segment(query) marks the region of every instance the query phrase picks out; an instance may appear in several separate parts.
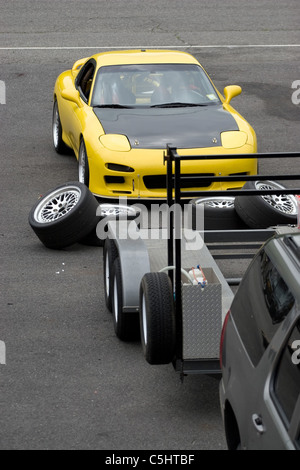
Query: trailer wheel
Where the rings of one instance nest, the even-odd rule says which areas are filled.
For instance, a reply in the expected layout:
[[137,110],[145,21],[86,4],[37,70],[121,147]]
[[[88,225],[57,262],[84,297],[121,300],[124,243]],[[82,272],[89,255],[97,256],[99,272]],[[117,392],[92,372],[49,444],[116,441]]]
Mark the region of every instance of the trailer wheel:
[[116,246],[113,240],[107,238],[104,244],[103,253],[104,278],[104,286],[105,302],[107,307],[110,312],[112,312],[113,283],[113,267],[115,259],[118,257],[118,251]]
[[[238,196],[235,200],[235,208],[239,215],[250,228],[257,229],[262,229],[281,224],[288,225],[293,225],[297,223],[297,202],[295,197],[291,195],[258,195],[256,196]],[[268,189],[287,189],[279,183],[272,181],[249,181],[244,185],[243,189],[267,190]]]
[[146,273],[142,279],[140,289],[140,316],[141,338],[142,345],[145,358],[149,364],[167,364],[171,362],[174,356],[176,340],[175,325],[175,317],[172,287],[170,279],[166,273]]
[[116,258],[113,265],[113,286],[112,309],[115,333],[118,338],[123,341],[133,341],[138,339],[140,334],[139,323],[139,319],[138,312],[123,312],[123,295],[122,278],[120,258]]
[[202,227],[197,227],[197,216],[201,215],[200,205],[204,204],[204,230],[238,230],[247,228],[247,226],[237,213],[234,204],[235,198],[231,196],[225,196],[223,197],[207,197],[191,200],[189,204],[192,204],[192,230],[198,230]]
[[29,224],[37,236],[46,247],[54,249],[61,249],[78,242],[94,229],[97,223],[96,212],[98,203],[96,199],[86,186],[78,182],[70,182],[56,188],[46,193],[32,208],[29,214]]

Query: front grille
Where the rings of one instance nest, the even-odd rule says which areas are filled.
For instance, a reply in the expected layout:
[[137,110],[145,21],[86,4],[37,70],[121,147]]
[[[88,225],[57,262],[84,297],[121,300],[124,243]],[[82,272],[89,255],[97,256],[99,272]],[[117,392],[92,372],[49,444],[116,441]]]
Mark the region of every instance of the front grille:
[[[181,174],[181,189],[194,188],[200,188],[209,187],[212,183],[210,177],[216,176],[212,173],[207,173],[203,174]],[[166,175],[149,175],[142,178],[147,189],[151,190],[152,189],[166,189]],[[173,188],[174,186],[174,178],[173,180]],[[199,177],[199,180],[194,178]]]

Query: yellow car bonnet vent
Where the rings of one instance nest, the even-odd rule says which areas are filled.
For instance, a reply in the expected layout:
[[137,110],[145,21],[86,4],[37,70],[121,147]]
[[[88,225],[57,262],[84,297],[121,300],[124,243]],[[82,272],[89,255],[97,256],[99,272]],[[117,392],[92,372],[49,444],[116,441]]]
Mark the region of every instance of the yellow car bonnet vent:
[[101,136],[100,136],[99,140],[103,146],[112,151],[121,151],[126,152],[131,150],[131,147],[129,142],[126,136],[125,135],[113,134],[105,134]]
[[247,140],[247,135],[245,132],[241,131],[229,131],[221,133],[221,140],[223,148],[230,149],[241,147],[246,144]]

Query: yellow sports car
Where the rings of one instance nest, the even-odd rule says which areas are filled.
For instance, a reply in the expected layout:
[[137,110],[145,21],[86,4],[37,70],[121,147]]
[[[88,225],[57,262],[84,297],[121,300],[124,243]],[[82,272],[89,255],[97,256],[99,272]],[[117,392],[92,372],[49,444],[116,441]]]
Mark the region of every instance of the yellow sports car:
[[[78,161],[79,181],[87,185],[96,196],[114,198],[125,196],[129,198],[166,198],[166,170],[163,159],[167,144],[177,148],[179,155],[257,153],[256,133],[242,116],[230,106],[230,100],[241,92],[239,85],[227,86],[224,90],[224,98],[218,91],[199,62],[188,53],[168,50],[131,50],[100,53],[77,61],[70,70],[64,72],[57,78],[54,90],[53,125],[53,143],[57,153],[64,153],[71,147]],[[196,161],[182,162],[182,173],[186,175],[203,175],[202,188],[195,188],[195,183],[185,178],[185,189],[226,189],[243,187],[243,182],[211,183],[211,176],[246,175],[257,174],[257,158],[247,159],[239,159]]]

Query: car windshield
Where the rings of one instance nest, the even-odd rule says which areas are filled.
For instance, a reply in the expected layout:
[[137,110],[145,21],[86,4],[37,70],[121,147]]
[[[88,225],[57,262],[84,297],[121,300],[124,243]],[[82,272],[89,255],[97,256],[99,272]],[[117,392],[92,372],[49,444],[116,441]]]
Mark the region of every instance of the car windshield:
[[100,68],[96,76],[91,105],[99,107],[167,107],[204,106],[221,103],[216,91],[203,69],[199,66],[192,64],[142,64],[136,65],[104,66]]

